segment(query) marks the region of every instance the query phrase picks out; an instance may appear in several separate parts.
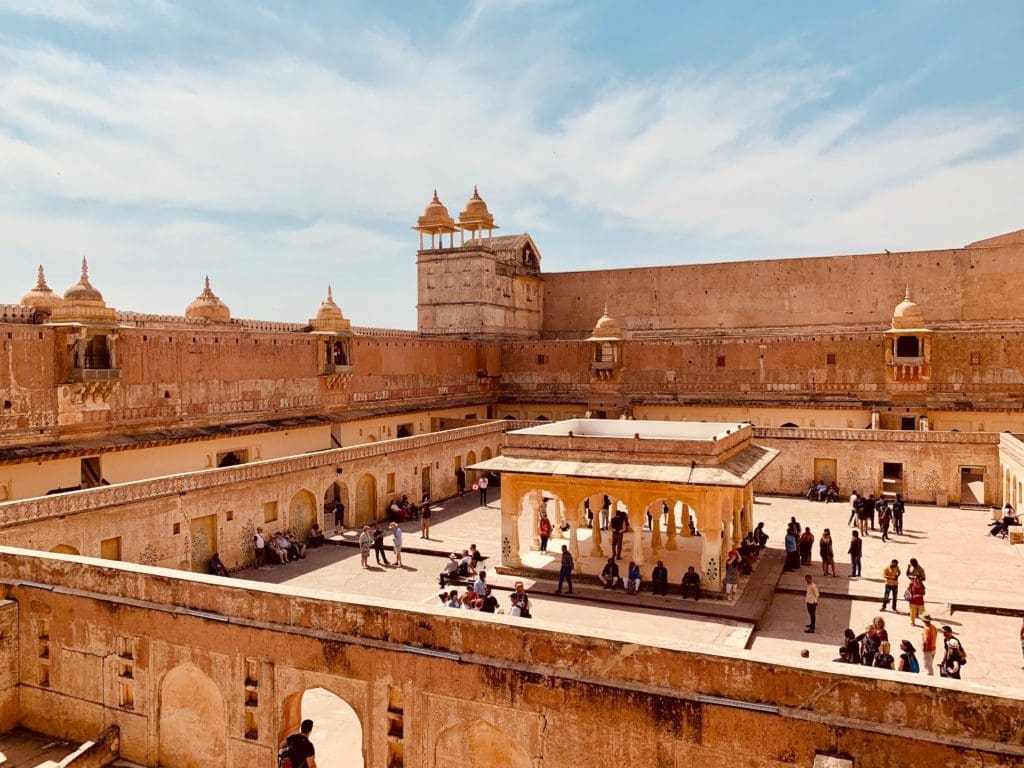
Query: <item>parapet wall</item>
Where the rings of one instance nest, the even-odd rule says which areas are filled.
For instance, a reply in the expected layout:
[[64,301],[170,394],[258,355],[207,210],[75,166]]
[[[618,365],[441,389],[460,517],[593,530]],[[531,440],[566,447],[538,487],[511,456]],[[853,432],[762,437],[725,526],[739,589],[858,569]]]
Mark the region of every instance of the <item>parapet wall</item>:
[[[817,752],[853,756],[859,768],[906,768],[923,765],[1024,766],[1024,735],[1020,691],[991,689],[961,681],[913,680],[899,673],[822,665],[800,660],[792,666],[770,662],[750,652],[730,650],[728,655],[684,643],[648,647],[642,634],[623,632],[596,637],[556,623],[459,612],[172,572],[160,569],[0,548],[0,586],[21,612],[17,630],[19,717],[24,726],[65,738],[87,739],[112,722],[121,726],[121,756],[144,765],[200,763],[235,767],[271,765],[276,744],[297,724],[296,696],[318,686],[339,695],[357,713],[362,729],[361,747],[368,767],[392,766],[397,744],[405,765],[427,768],[467,764],[473,757],[513,768],[597,766],[810,766]],[[179,704],[185,690],[190,709],[206,716],[182,720]]]

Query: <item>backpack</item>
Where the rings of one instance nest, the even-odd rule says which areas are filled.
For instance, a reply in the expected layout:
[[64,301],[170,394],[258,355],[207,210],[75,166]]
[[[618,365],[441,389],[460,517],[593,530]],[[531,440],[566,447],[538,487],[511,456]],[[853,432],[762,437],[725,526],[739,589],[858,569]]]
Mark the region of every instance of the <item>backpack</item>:
[[278,768],[293,768],[290,752],[290,746],[287,744],[280,748],[278,755]]
[[910,671],[913,673],[920,673],[920,666],[918,661],[916,655],[912,653],[908,655],[910,666]]
[[962,666],[967,663],[967,653],[961,641],[958,638],[959,652],[959,657],[960,665]]

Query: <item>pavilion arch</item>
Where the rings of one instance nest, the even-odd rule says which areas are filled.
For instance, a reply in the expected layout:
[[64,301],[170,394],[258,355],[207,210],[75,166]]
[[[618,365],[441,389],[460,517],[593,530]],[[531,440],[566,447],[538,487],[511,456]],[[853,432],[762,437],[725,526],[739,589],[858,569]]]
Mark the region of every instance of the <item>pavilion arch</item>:
[[[344,696],[327,687],[315,687],[289,694],[283,701],[280,723],[282,728],[278,733],[278,747],[282,746],[289,735],[299,732],[302,719],[311,719],[315,722],[311,738],[318,751],[318,765],[336,768],[363,768],[366,764],[366,742],[362,720],[358,712]],[[346,748],[338,750],[337,745],[343,744]]]
[[372,474],[366,473],[360,477],[356,484],[356,494],[352,522],[352,528],[372,522],[378,518],[377,481]]
[[463,768],[467,766],[480,766],[493,765],[505,768],[533,768],[534,762],[521,744],[505,731],[482,719],[477,719],[466,723],[459,723],[448,728],[439,734],[435,743],[433,767],[438,768]]
[[60,554],[80,555],[80,553],[78,549],[70,545],[63,544],[59,544],[50,549],[50,552]]
[[216,683],[194,664],[188,663],[176,667],[165,674],[161,683],[158,729],[158,763],[167,768],[223,768],[227,763],[227,719],[224,699]]
[[480,461],[484,461],[492,458],[492,452],[490,447],[484,447],[481,452]]
[[313,523],[317,520],[317,503],[314,494],[306,489],[302,489],[293,496],[289,504],[288,528],[294,530],[301,541],[307,539]]
[[333,526],[335,510],[339,504],[344,505],[345,510],[343,524],[352,528],[351,521],[354,513],[350,501],[350,494],[347,484],[339,480],[331,483],[324,492],[323,499],[323,527],[328,528]]
[[[466,454],[464,466],[469,467],[477,463],[477,460],[475,451],[470,451]],[[473,471],[475,472],[474,477],[479,475],[481,473]]]

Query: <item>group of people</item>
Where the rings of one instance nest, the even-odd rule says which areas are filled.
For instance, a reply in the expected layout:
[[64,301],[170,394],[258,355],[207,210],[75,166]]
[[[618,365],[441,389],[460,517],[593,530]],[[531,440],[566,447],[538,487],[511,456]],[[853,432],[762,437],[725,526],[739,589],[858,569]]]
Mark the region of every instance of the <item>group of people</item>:
[[839,489],[837,485],[834,481],[826,485],[823,480],[819,480],[810,482],[806,494],[808,500],[828,503],[839,502]]
[[[385,534],[378,521],[372,528],[368,525],[364,525],[358,539],[362,568],[369,569],[368,560],[371,550],[375,553],[377,565],[390,566],[391,564],[387,559],[384,540]],[[399,568],[404,567],[401,559],[404,533],[398,522],[391,522],[388,527],[392,537],[392,548],[395,559],[394,565]]]
[[463,550],[461,554],[450,553],[444,568],[439,575],[439,582],[441,589],[445,588],[448,584],[475,576],[477,572],[479,564],[486,558],[480,553],[475,544],[471,544],[469,550]]
[[473,610],[489,613],[504,614],[524,618],[532,618],[532,603],[522,581],[517,581],[509,597],[509,610],[502,608],[490,585],[486,581],[486,571],[481,569],[472,585],[467,585],[465,591],[461,593],[457,589],[439,592],[438,599],[443,607],[466,610]]
[[901,494],[896,494],[891,506],[885,496],[876,499],[872,493],[866,498],[862,497],[858,491],[854,490],[851,494],[850,501],[850,513],[848,525],[856,526],[862,536],[868,536],[868,524],[871,530],[876,530],[875,523],[877,517],[878,527],[881,532],[883,542],[889,539],[890,526],[894,534],[903,535],[903,530],[905,511],[905,503]]
[[[922,660],[918,660],[916,647],[909,639],[900,640],[898,661],[893,655],[884,619],[880,616],[875,617],[859,635],[851,628],[845,629],[843,642],[839,649],[838,663],[857,664],[910,673],[920,673],[922,666],[928,675],[934,675],[938,636],[940,631],[933,623],[930,616],[924,615],[921,642]],[[960,680],[961,667],[967,662],[967,655],[961,640],[955,636],[951,627],[945,624],[941,629],[943,641],[943,652],[939,664],[939,675]]]
[[278,531],[271,534],[265,534],[262,526],[258,527],[253,536],[254,553],[257,567],[269,562],[286,564],[306,557],[307,547],[317,547],[324,541],[324,535],[318,524],[314,522],[310,535],[305,544],[300,540],[295,530]]
[[989,535],[993,536],[1008,536],[1010,526],[1021,526],[1020,518],[1011,504],[1007,502],[1003,508],[1001,514],[993,508],[993,521],[990,525]]

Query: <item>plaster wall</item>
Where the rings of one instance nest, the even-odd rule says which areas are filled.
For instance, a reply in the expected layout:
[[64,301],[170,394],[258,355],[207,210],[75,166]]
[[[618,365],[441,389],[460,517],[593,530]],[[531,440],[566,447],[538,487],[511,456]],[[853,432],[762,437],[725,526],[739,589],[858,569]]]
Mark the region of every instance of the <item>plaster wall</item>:
[[[194,754],[225,768],[271,764],[277,744],[294,727],[291,704],[303,690],[320,686],[344,699],[360,718],[361,740],[350,745],[373,768],[395,765],[393,746],[399,745],[403,765],[449,768],[467,757],[486,757],[492,764],[516,766],[772,766],[811,765],[816,751],[852,756],[859,768],[905,768],[922,765],[1024,765],[1024,735],[1019,728],[1020,702],[1008,691],[933,679],[909,682],[894,673],[803,663],[800,667],[769,662],[746,650],[727,655],[682,642],[650,647],[642,636],[625,631],[598,638],[552,622],[513,623],[505,616],[465,615],[428,607],[412,609],[405,605],[250,583],[5,549],[0,557],[0,582],[21,613],[17,633],[19,717],[24,726],[64,738],[85,740],[112,723],[120,727],[122,757],[142,765],[186,765]],[[200,722],[184,722],[173,705],[181,681],[192,682],[193,707],[209,714]],[[45,629],[49,658],[39,656],[40,632]]]

